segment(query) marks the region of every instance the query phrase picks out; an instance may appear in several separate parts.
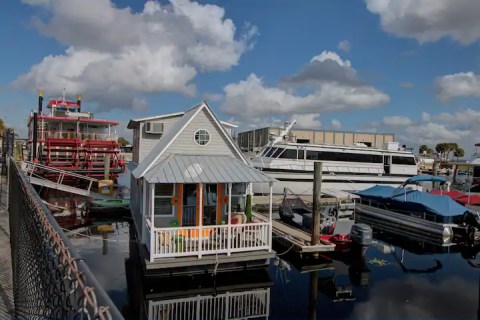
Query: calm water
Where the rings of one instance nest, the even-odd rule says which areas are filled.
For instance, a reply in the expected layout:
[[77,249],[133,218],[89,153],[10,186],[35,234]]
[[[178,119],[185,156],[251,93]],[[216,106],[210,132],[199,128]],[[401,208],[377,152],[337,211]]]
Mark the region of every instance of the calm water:
[[[407,240],[395,236],[390,239],[384,235],[376,235],[383,239],[367,249],[363,258],[360,253],[355,257],[347,256],[328,259],[311,260],[303,266],[287,255],[273,260],[266,272],[267,279],[258,280],[269,292],[270,303],[268,312],[270,319],[366,319],[394,318],[451,319],[468,319],[477,318],[479,309],[480,269],[474,268],[475,253],[459,247],[441,248],[414,242],[398,243]],[[129,248],[129,222],[96,222],[111,225],[113,230],[104,240],[101,234],[95,231],[96,226],[91,226],[89,236],[71,235],[69,236],[120,310],[131,320],[140,316],[138,307],[150,300],[158,302],[181,298],[192,303],[198,299],[198,289],[202,288],[209,296],[221,293],[225,286],[221,279],[216,282],[209,276],[204,279],[186,279],[171,282],[148,280],[149,288],[127,288],[127,278],[138,284],[138,266],[128,268]],[[246,277],[256,277],[258,272],[228,275],[230,288],[246,284]],[[157,314],[157,319],[170,319],[165,315]],[[159,291],[165,298],[154,298]],[[316,301],[316,308],[312,308],[312,301]],[[256,286],[252,284],[245,292]],[[307,272],[310,268],[318,271]]]
[[[149,316],[154,319],[214,319],[237,318],[259,315],[262,320],[266,315],[270,319],[480,319],[480,268],[476,268],[476,250],[459,245],[440,247],[396,235],[375,231],[375,243],[364,252],[301,262],[282,247],[274,247],[282,255],[273,260],[266,270],[220,274],[215,279],[211,276],[184,277],[171,280],[149,278],[143,282],[137,260],[131,257],[129,241],[131,227],[128,219],[120,222],[95,220],[91,225],[68,235],[119,309],[128,320],[148,317],[148,306],[157,306]],[[111,225],[111,231],[102,233],[98,231],[98,225]]]

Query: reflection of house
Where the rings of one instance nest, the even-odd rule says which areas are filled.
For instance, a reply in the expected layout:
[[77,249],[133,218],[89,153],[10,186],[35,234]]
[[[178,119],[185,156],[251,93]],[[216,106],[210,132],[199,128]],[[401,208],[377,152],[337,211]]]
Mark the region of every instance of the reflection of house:
[[199,319],[268,319],[270,312],[270,288],[274,285],[265,269],[224,273],[219,274],[215,277],[203,274],[193,276],[189,275],[169,277],[149,277],[147,282],[142,278],[141,269],[135,259],[130,258],[125,261],[126,268],[127,286],[129,294],[129,313],[132,318],[139,319],[164,320]]
[[168,268],[254,261],[265,261],[272,256],[271,243],[271,219],[248,221],[245,213],[246,195],[252,183],[265,182],[273,183],[272,179],[251,167],[221,123],[205,102],[185,112],[130,121],[128,127],[134,130],[133,160],[130,167],[132,171],[131,190],[131,206],[141,244],[146,250],[147,268]]

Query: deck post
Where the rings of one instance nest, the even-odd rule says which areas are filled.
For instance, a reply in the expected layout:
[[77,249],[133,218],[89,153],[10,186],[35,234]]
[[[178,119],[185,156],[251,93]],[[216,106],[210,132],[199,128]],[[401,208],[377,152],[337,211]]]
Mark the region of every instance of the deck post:
[[[147,190],[146,186],[145,181],[143,181],[142,186],[142,194],[141,213],[140,211],[141,219],[141,223],[142,239],[142,243],[146,243],[146,202]],[[151,238],[151,233],[150,236]]]
[[[154,255],[156,252],[156,233],[154,219],[154,213],[155,191],[155,184],[148,184],[149,186],[151,199],[149,208],[151,217],[151,221],[150,242],[150,262],[154,262]],[[145,179],[145,184],[147,184],[147,182]]]
[[272,250],[272,238],[273,230],[272,226],[273,212],[273,182],[269,182],[269,232],[268,237],[269,241],[268,246],[269,244],[269,252],[273,251]]
[[230,256],[231,254],[231,209],[232,205],[231,200],[232,187],[232,183],[228,183],[228,208],[227,227],[228,225],[227,233],[228,231],[227,238],[227,256]]
[[199,206],[198,211],[199,209],[198,236],[198,244],[199,242],[198,249],[198,258],[202,258],[202,251],[203,223],[203,191],[204,193],[203,187],[203,183],[199,183]]
[[311,244],[316,245],[319,243],[320,233],[321,204],[321,195],[322,173],[322,162],[314,162],[314,174],[313,197],[313,204],[312,227],[312,235]]

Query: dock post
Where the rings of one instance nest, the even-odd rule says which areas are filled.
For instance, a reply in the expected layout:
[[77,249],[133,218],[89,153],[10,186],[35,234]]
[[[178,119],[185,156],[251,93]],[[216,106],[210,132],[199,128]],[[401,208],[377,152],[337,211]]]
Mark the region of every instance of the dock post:
[[309,319],[312,320],[316,320],[317,318],[318,290],[318,273],[315,271],[310,273],[309,292]]
[[313,203],[312,226],[312,233],[311,244],[316,246],[319,242],[320,236],[320,229],[321,207],[321,195],[322,173],[322,162],[314,162],[314,174],[313,197]]
[[[437,176],[438,175],[438,171],[440,166],[440,164],[439,162],[435,160],[433,164],[433,176]],[[432,190],[434,190],[438,187],[438,183],[434,181],[432,183]]]
[[110,156],[109,154],[105,154],[104,159],[104,178],[105,180],[109,180],[110,178]]

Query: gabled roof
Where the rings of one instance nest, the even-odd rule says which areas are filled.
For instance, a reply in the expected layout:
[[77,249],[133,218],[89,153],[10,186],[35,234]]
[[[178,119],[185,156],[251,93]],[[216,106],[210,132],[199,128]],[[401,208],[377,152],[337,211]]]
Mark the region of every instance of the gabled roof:
[[219,129],[221,133],[238,155],[240,160],[248,166],[249,162],[235,143],[222,125],[216,116],[206,102],[202,102],[202,103],[186,111],[175,123],[173,127],[168,130],[159,140],[155,146],[145,158],[141,161],[137,167],[132,173],[136,179],[143,177],[156,163],[168,148],[200,112],[205,109],[209,113]]
[[[126,128],[131,129],[135,128],[138,123],[146,121],[159,120],[167,118],[178,117],[182,116],[187,112],[183,111],[179,112],[167,114],[148,117],[143,118],[131,119],[128,124]],[[222,121],[220,121],[221,124],[225,126],[233,128],[237,128],[238,126],[234,124],[228,122]],[[206,103],[205,100],[203,103],[207,104]]]

